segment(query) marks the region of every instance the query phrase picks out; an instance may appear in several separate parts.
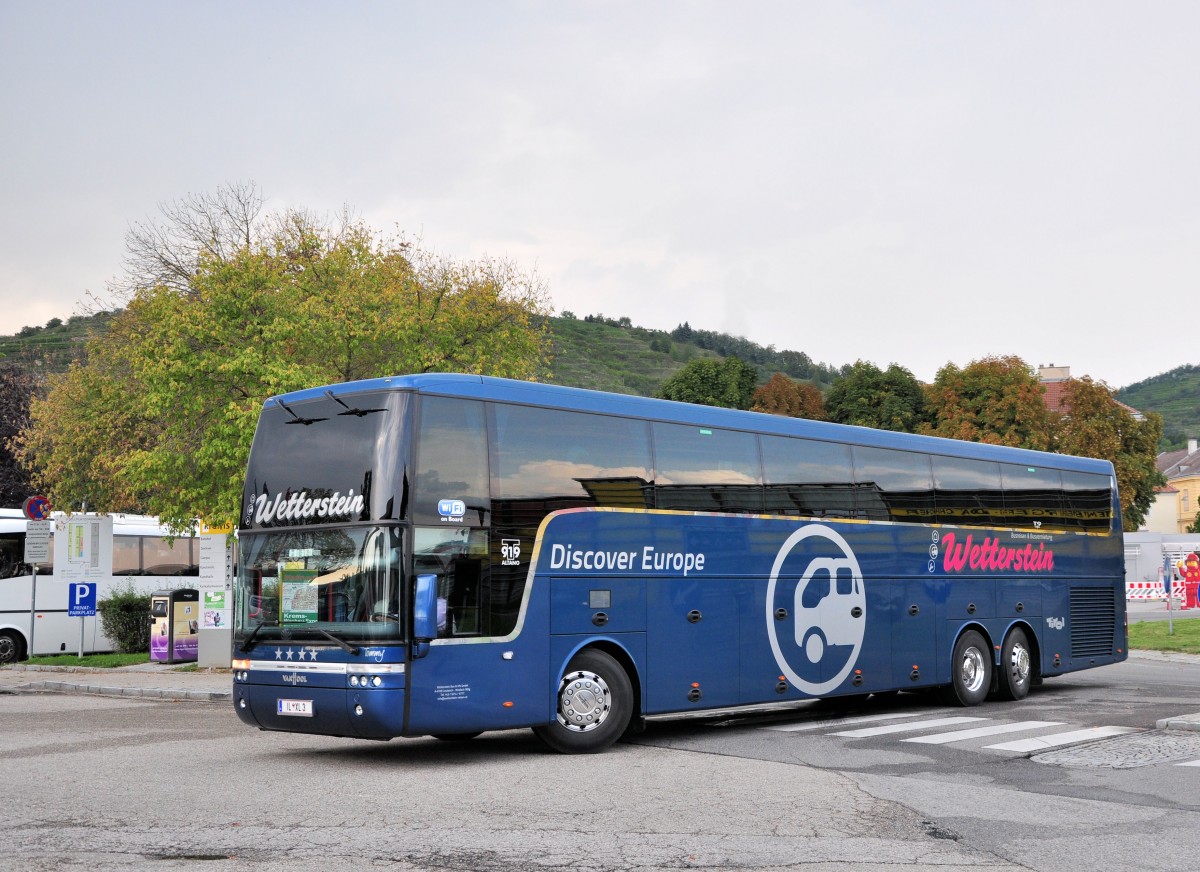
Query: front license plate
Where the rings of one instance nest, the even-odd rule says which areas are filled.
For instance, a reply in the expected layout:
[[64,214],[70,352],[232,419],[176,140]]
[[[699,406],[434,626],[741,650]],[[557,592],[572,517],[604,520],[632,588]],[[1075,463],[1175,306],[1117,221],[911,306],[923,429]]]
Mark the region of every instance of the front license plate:
[[295,716],[312,717],[314,713],[312,700],[282,699],[277,699],[277,714],[281,716]]

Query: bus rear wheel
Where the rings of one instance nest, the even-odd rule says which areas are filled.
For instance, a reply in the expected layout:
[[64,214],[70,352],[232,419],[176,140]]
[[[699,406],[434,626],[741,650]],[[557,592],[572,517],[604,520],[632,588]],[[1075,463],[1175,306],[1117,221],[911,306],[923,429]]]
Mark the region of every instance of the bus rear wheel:
[[556,716],[554,722],[534,728],[535,734],[551,748],[562,753],[595,753],[613,744],[627,729],[633,710],[632,685],[626,672],[613,657],[598,649],[584,649],[573,658],[560,682],[556,699]]
[[998,686],[998,697],[1007,700],[1019,700],[1027,697],[1033,678],[1033,660],[1025,632],[1019,628],[1014,628],[1006,638],[1001,651],[1000,672]]
[[20,639],[17,635],[10,631],[0,632],[0,664],[9,664],[18,662],[21,658],[23,653],[23,647]]
[[946,703],[970,707],[979,704],[986,698],[991,686],[992,676],[992,661],[989,647],[981,634],[974,630],[968,630],[959,637],[953,649],[951,668],[952,682],[945,690]]

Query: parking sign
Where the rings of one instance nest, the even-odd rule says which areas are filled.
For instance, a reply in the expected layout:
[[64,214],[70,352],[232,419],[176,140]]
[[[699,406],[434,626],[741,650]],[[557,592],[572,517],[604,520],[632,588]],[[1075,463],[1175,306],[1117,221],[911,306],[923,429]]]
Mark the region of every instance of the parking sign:
[[70,583],[69,588],[68,617],[84,617],[96,615],[97,587],[96,583]]

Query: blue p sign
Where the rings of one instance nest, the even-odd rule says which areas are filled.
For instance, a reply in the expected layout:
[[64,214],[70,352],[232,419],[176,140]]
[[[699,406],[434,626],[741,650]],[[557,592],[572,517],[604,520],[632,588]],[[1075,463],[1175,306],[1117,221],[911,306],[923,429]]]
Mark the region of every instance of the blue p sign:
[[68,617],[79,617],[94,616],[96,612],[97,589],[95,583],[70,583],[69,588]]

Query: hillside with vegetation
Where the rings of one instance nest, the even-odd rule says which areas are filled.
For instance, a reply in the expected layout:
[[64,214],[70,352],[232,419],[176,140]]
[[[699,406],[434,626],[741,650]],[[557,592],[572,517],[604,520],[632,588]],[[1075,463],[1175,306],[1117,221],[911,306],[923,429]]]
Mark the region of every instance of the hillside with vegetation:
[[1200,437],[1200,366],[1186,365],[1121,389],[1115,393],[1118,400],[1136,409],[1156,412],[1163,417],[1164,441],[1170,449],[1185,447],[1187,439]]
[[577,318],[569,311],[561,317],[552,318],[553,356],[549,381],[556,384],[646,396],[657,395],[665,381],[697,357],[722,358],[733,355],[756,368],[760,384],[764,383],[777,371],[796,379],[809,381],[826,390],[843,370],[827,364],[814,362],[805,353],[791,350],[779,351],[724,333],[694,329],[686,322],[669,332],[634,326],[629,318],[608,318],[601,314]]
[[53,318],[44,326],[26,326],[14,334],[0,337],[0,363],[14,364],[29,372],[45,374],[65,371],[73,361],[81,355],[90,332],[104,329],[111,315],[108,311],[95,315],[75,315],[64,321],[59,318]]
[[[696,357],[722,358],[733,354],[756,368],[763,383],[776,372],[813,383],[825,390],[842,371],[828,364],[813,362],[804,352],[775,350],[729,334],[695,329],[684,323],[671,332],[634,326],[628,317],[610,318],[600,314],[578,318],[569,312],[550,319],[553,342],[549,381],[556,384],[644,396],[656,395],[664,382]],[[112,314],[105,312],[95,316],[75,315],[65,322],[56,318],[43,327],[25,327],[12,336],[0,336],[0,360],[39,374],[62,372],[82,354],[89,332],[104,330]]]
[[[550,318],[554,350],[548,381],[556,384],[644,396],[657,395],[664,383],[696,357],[722,358],[733,354],[756,368],[760,385],[777,372],[814,384],[824,392],[848,369],[849,361],[839,366],[814,361],[801,351],[776,349],[723,333],[693,328],[686,322],[667,332],[635,326],[629,317],[612,318],[599,314],[580,317],[565,311],[561,317]],[[89,332],[103,331],[112,313],[102,312],[97,315],[75,315],[64,321],[55,317],[43,327],[25,327],[11,336],[0,336],[0,363],[11,363],[39,376],[64,371],[81,355]],[[1200,366],[1184,366],[1116,391],[1117,399],[1138,410],[1158,412],[1164,419],[1163,451],[1185,446],[1187,438],[1200,436]]]

